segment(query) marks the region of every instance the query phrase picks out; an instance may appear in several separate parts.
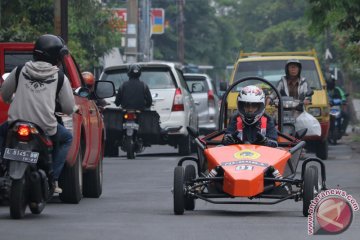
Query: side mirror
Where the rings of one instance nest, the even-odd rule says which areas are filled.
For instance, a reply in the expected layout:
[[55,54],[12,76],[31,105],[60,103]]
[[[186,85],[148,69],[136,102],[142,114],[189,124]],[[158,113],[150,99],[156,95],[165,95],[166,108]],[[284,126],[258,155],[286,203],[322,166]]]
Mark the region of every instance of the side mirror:
[[228,86],[227,82],[220,82],[220,91],[226,92],[224,91],[226,91]]
[[95,84],[94,93],[96,97],[96,98],[100,99],[104,98],[108,98],[111,97],[115,95],[115,87],[113,83],[114,82],[108,81],[96,81]]
[[308,129],[306,127],[305,129],[301,129],[297,131],[296,130],[295,137],[297,139],[302,139],[306,134]]

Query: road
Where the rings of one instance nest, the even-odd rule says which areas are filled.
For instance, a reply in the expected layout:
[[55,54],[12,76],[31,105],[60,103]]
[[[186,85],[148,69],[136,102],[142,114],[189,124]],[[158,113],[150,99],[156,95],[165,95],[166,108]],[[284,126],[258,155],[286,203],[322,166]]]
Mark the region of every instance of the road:
[[[171,191],[173,179],[173,170],[179,158],[174,148],[159,146],[155,146],[133,160],[127,160],[124,155],[117,158],[105,158],[104,163],[104,191],[100,199],[84,199],[77,205],[60,203],[56,198],[49,204],[41,215],[36,216],[29,213],[21,220],[13,220],[9,218],[8,208],[4,206],[0,207],[0,240],[7,240],[47,239],[56,240],[68,239],[85,240],[100,239],[107,240],[132,239],[182,239],[218,239],[302,239],[318,237],[307,235],[307,219],[302,216],[302,203],[289,200],[272,206],[248,205],[216,205],[197,200],[195,210],[191,212],[186,211],[184,215],[180,216],[173,215],[172,197]],[[359,154],[353,152],[349,146],[341,144],[330,147],[329,159],[325,162],[327,167],[328,187],[339,187],[351,194],[360,202],[360,161]],[[360,227],[359,213],[356,212],[352,224],[348,230],[340,235],[328,236],[325,239],[359,239]]]

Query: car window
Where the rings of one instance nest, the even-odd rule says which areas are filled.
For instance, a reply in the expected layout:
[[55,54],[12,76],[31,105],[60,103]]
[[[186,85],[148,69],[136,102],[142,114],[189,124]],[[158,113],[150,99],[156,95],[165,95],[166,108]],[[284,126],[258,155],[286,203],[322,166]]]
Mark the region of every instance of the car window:
[[184,76],[186,83],[191,92],[202,93],[206,93],[209,89],[209,87],[207,83],[205,78],[204,77],[190,76]]
[[[279,81],[280,81],[281,77],[285,75],[285,70],[286,60],[271,60],[269,61],[260,61],[242,62],[238,63],[235,76],[235,80],[238,80],[244,77],[252,76],[256,76],[261,77],[269,81],[276,86]],[[301,76],[306,78],[309,84],[312,89],[321,89],[321,85],[318,73],[316,67],[314,60],[301,60],[302,67]],[[241,83],[238,87],[240,87]]]
[[22,52],[20,51],[5,51],[4,53],[5,69],[4,73],[11,72],[16,66],[25,64],[25,62],[32,60],[33,60],[33,56],[31,52],[27,51]]
[[151,89],[168,89],[175,88],[174,81],[169,68],[148,68],[144,67],[143,69],[142,67],[142,73],[140,77],[140,80],[144,81],[149,87]]
[[[166,89],[175,88],[174,80],[169,68],[160,68],[142,67],[141,73],[140,80],[146,83],[150,89]],[[100,80],[105,80],[113,82],[117,91],[123,82],[128,81],[127,69],[119,69],[113,70],[105,71],[102,75]]]
[[189,92],[190,92],[190,91],[187,84],[186,83],[184,78],[183,75],[182,71],[181,71],[178,69],[175,70],[177,71],[180,81],[180,85]]

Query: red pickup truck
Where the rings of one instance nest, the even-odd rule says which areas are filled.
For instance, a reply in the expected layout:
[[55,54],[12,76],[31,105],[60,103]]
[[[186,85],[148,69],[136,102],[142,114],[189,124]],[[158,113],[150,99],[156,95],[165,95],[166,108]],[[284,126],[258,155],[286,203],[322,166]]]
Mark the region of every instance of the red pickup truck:
[[[102,117],[94,101],[96,94],[91,94],[92,97],[82,97],[74,94],[76,103],[80,110],[73,114],[72,117],[67,116],[63,116],[64,126],[73,132],[73,143],[68,155],[67,159],[59,180],[59,184],[63,191],[59,196],[62,201],[68,203],[78,203],[82,197],[89,197],[96,198],[100,197],[102,190],[103,170],[102,166],[104,149],[105,135],[104,125]],[[33,43],[0,43],[0,76],[9,72],[17,66],[23,64],[27,61],[32,59]],[[62,67],[74,90],[80,87],[85,87],[85,84],[77,64],[69,52],[64,52],[62,59]],[[7,113],[9,106],[0,99],[0,124],[7,120]],[[114,87],[112,83],[113,90],[111,97],[115,94]],[[95,85],[95,91],[99,84],[98,81]]]

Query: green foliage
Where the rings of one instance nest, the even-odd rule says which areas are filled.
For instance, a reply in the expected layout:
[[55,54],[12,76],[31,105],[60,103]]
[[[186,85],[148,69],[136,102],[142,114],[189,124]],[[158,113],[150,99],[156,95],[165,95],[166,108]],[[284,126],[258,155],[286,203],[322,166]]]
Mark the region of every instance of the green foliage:
[[[69,0],[68,4],[68,37],[69,35],[68,45],[70,50],[75,57],[82,69],[92,69],[92,67],[98,65],[98,60],[101,56],[112,48],[120,45],[120,32],[112,30],[111,23],[111,18],[112,14],[108,9],[103,9],[100,3],[95,0]],[[1,41],[19,41],[32,42],[36,40],[38,36],[47,33],[54,33],[54,0],[34,0],[30,1],[14,0],[1,0],[0,37]]]

